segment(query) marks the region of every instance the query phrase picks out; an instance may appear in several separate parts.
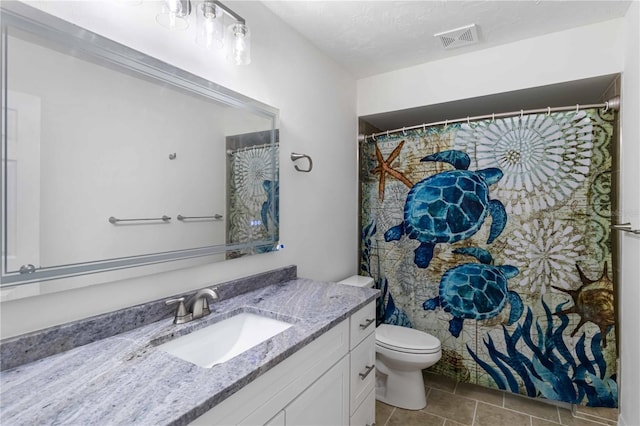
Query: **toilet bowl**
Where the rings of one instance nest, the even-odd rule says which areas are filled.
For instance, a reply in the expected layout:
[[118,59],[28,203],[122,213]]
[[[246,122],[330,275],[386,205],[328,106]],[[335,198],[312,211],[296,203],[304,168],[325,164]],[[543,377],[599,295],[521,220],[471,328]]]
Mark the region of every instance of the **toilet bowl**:
[[[441,359],[441,344],[437,338],[427,333],[410,328],[386,324],[381,324],[376,329],[376,399],[389,405],[411,410],[418,410],[426,407],[426,397],[422,370],[431,366]],[[352,276],[338,283],[366,287],[373,287],[373,279],[369,277],[357,276]]]

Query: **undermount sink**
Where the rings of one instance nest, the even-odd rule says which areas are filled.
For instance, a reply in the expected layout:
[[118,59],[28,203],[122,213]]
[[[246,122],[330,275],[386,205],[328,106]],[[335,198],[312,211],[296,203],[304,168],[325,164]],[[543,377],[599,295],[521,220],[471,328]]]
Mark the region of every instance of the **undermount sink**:
[[177,357],[202,367],[209,368],[226,361],[261,343],[291,327],[289,323],[260,315],[244,312],[162,344],[158,348]]

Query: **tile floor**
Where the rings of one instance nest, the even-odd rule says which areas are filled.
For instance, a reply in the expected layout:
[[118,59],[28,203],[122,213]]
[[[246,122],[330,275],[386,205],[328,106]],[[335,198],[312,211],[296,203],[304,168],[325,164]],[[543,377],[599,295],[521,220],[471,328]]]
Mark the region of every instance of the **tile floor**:
[[558,406],[524,397],[467,383],[459,383],[451,379],[428,373],[424,373],[427,396],[427,407],[422,410],[414,411],[401,409],[376,401],[376,426],[383,426],[552,426],[556,425],[577,426],[617,426],[617,409],[578,407],[575,418],[571,412],[569,403]]

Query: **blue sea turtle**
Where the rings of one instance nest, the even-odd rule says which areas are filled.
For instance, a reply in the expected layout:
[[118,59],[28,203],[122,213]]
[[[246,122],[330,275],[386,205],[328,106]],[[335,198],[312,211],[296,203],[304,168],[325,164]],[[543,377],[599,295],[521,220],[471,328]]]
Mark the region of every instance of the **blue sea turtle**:
[[456,266],[446,271],[442,277],[439,287],[439,295],[434,298],[426,300],[423,304],[424,310],[433,310],[440,306],[447,312],[451,313],[453,317],[450,322],[449,330],[453,336],[458,337],[462,329],[464,318],[482,320],[494,317],[500,313],[504,307],[506,300],[510,301],[511,309],[508,321],[508,325],[515,323],[523,313],[524,307],[520,296],[515,292],[508,290],[507,280],[520,274],[518,268],[510,265],[492,266],[493,258],[487,250],[475,247],[455,249],[453,253],[474,256],[480,263],[467,263]]
[[268,221],[269,216],[276,228],[279,226],[279,181],[264,180],[262,185],[267,195],[267,199],[263,204],[261,208],[261,219],[267,231],[269,230]]
[[404,221],[386,231],[384,235],[386,241],[399,240],[404,233],[410,238],[419,240],[420,244],[415,250],[414,263],[421,268],[427,268],[433,256],[433,250],[436,243],[451,243],[469,238],[479,230],[488,215],[493,217],[487,244],[492,243],[500,234],[506,225],[507,214],[501,201],[489,199],[489,186],[498,182],[504,176],[499,168],[490,168],[469,172],[470,158],[465,152],[450,150],[431,154],[420,161],[437,161],[446,162],[454,166],[455,170],[440,172],[421,181],[412,187],[407,196],[404,209]]

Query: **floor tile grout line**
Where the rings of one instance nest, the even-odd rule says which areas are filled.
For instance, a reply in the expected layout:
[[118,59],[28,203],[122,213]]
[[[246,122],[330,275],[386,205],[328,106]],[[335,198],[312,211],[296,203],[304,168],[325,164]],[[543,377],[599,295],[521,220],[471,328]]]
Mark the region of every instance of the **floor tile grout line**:
[[608,422],[614,422],[612,423],[617,424],[617,420],[610,419],[595,415],[590,414],[583,412],[576,411],[576,414],[571,413],[572,417],[575,418],[586,420],[602,424],[610,425],[612,424]]
[[397,409],[397,407],[393,407],[392,411],[391,412],[384,425],[382,426],[386,426],[388,425],[391,418]]
[[[480,403],[481,403],[495,407],[501,408],[508,411],[512,412],[517,413],[531,417],[534,417],[538,419],[547,421],[556,422],[553,420],[528,413],[504,406],[504,405],[501,407],[495,404],[479,400],[476,401]],[[561,422],[557,422],[555,423],[562,424]]]
[[475,401],[474,412],[473,414],[471,426],[473,426],[475,423],[477,413],[478,405],[478,400],[476,399]]
[[[613,426],[609,423],[605,423],[601,421],[595,420],[591,419],[593,418],[587,418],[578,416],[574,416],[572,413],[572,418],[581,420],[585,420],[598,425],[605,426]],[[617,422],[614,423],[617,425]]]

